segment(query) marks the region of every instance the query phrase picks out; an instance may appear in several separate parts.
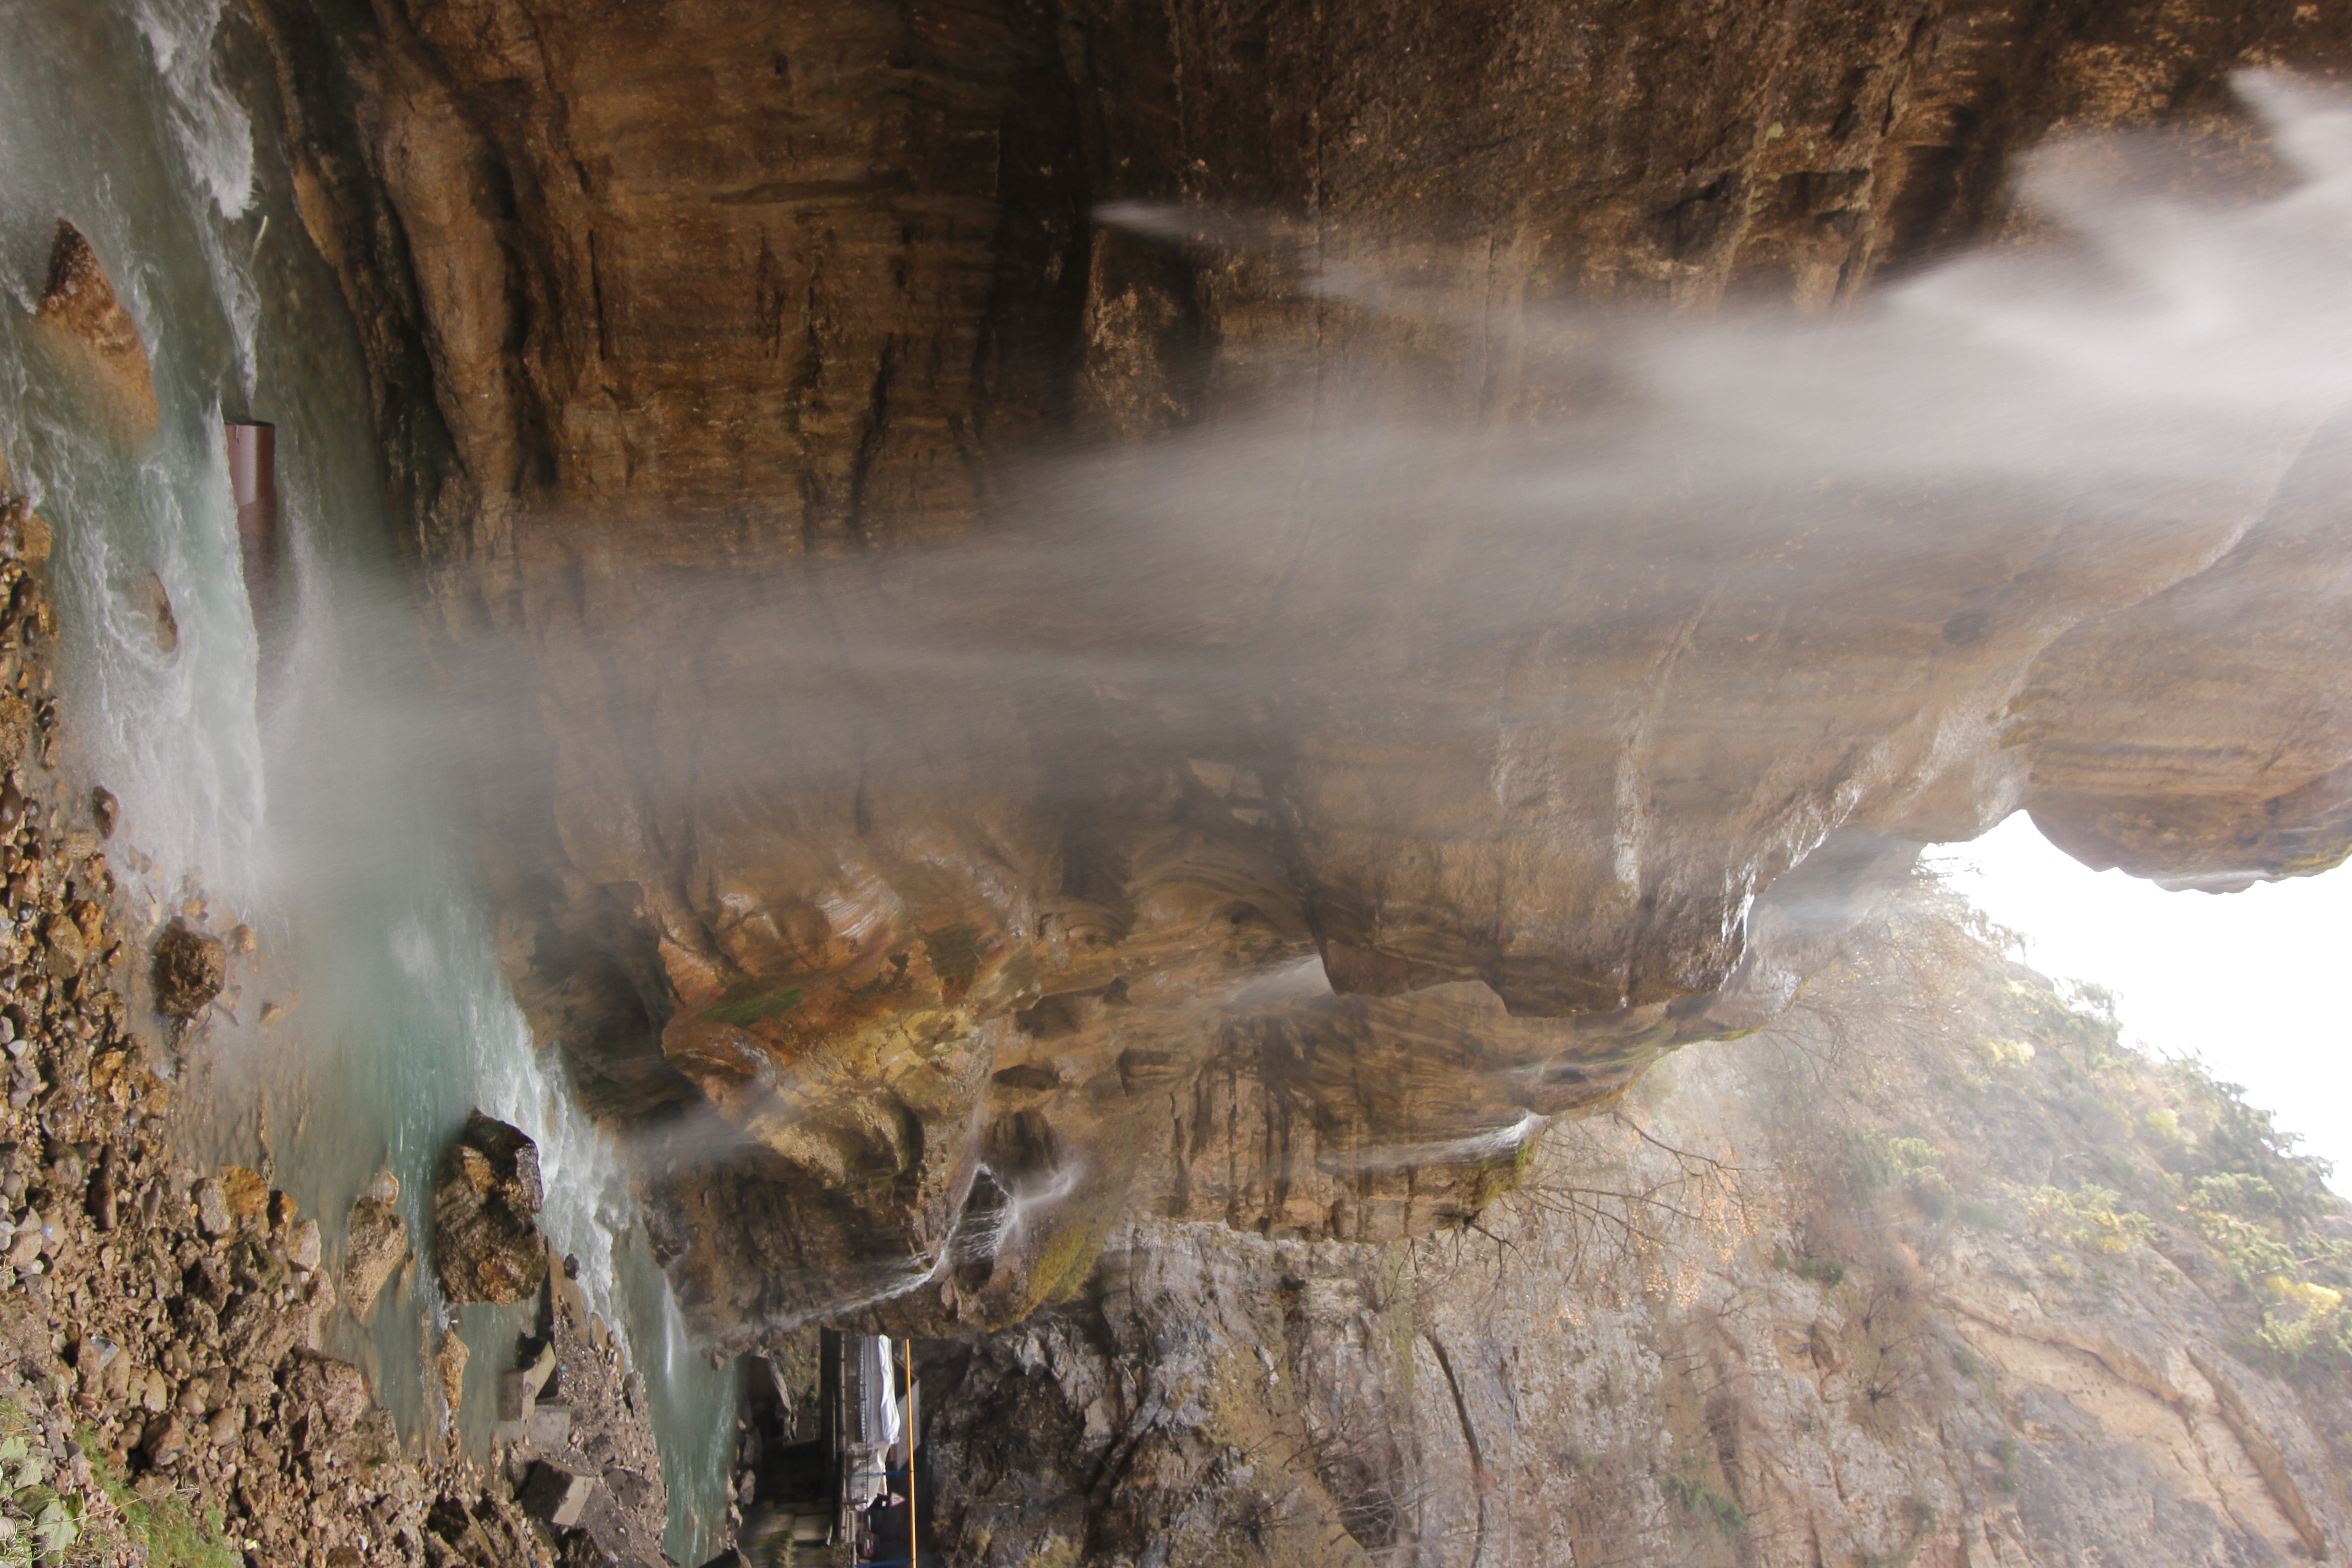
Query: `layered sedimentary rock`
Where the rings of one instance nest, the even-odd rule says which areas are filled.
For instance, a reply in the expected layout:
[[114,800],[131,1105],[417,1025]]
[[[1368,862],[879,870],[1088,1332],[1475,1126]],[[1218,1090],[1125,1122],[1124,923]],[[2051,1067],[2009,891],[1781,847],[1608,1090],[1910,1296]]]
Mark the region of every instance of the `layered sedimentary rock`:
[[[2303,10],[1454,8],[1434,34],[1412,7],[795,7],[699,0],[656,8],[378,2],[363,21],[269,0],[311,232],[347,279],[447,645],[485,770],[488,856],[516,987],[599,1111],[642,1134],[653,1226],[706,1330],[738,1338],[870,1299],[918,1320],[1012,1317],[1073,1288],[1122,1214],[1210,1218],[1275,1235],[1393,1238],[1465,1217],[1508,1180],[1532,1121],[1609,1097],[1666,1048],[1761,1024],[1922,841],[1969,836],[2028,804],[2077,852],[2180,881],[2305,871],[2341,858],[2347,734],[2311,692],[2343,668],[2330,612],[2260,613],[2339,569],[2324,509],[2276,489],[2307,426],[2184,500],[2084,517],[2038,494],[1958,511],[1935,486],[1726,489],[1656,437],[1612,447],[1611,312],[1769,303],[1826,313],[1967,238],[2032,231],[2007,202],[2009,160],[2055,129],[2177,123],[2254,189],[2286,181],[2226,98],[2232,67],[2340,60],[2343,29]],[[1605,521],[1533,538],[1539,510],[1484,504],[1562,450],[1629,485]],[[1769,377],[1699,402],[1748,433],[1775,412]],[[1018,466],[1066,441],[1089,444],[1075,480]]]
[[2043,655],[2020,703],[2033,740],[2032,812],[2050,837],[2096,869],[2117,866],[2171,886],[2231,889],[2269,875],[2328,868],[2342,858],[2352,812],[2352,777],[2345,773],[2332,690],[2314,675],[2339,658],[2348,541],[2341,495],[2351,447],[2340,418],[2316,437],[2284,479],[2265,522],[2207,571],[2130,607],[2076,626]]
[[[1473,1232],[1382,1247],[1250,1237],[1221,1226],[1150,1221],[1114,1235],[1088,1297],[1004,1332],[927,1347],[925,1509],[942,1554],[977,1568],[1042,1562],[1281,1563],[2035,1564],[2110,1560],[2146,1565],[2333,1560],[2352,1521],[2341,1293],[2352,1215],[2253,1111],[2189,1068],[2117,1051],[2113,1016],[2066,1000],[1959,928],[1957,908],[1910,907],[1877,922],[1821,973],[1792,1016],[1738,1046],[1696,1046],[1607,1115],[1563,1130]],[[2280,1247],[2312,1261],[2294,1278],[2267,1277]]]

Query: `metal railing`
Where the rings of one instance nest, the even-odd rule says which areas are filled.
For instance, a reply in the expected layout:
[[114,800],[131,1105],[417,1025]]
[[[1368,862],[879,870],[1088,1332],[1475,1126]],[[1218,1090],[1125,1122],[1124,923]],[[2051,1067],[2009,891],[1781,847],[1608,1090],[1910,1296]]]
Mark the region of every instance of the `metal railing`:
[[[860,1568],[919,1568],[920,1555],[918,1533],[919,1518],[914,1474],[915,1434],[910,1421],[902,1421],[900,1439],[907,1456],[904,1468],[841,1470],[836,1496],[843,1527],[853,1525],[848,1516],[860,1511],[852,1502],[864,1480],[885,1481],[894,1477],[904,1479],[908,1516],[908,1556],[895,1559],[859,1559]],[[866,1357],[857,1352],[863,1337],[843,1333],[836,1340],[839,1366],[835,1418],[836,1443],[843,1451],[852,1447],[851,1431],[856,1434],[856,1447],[878,1447],[866,1429]],[[911,1343],[902,1341],[903,1366],[909,1391],[915,1387]],[[896,1398],[895,1386],[887,1394]]]

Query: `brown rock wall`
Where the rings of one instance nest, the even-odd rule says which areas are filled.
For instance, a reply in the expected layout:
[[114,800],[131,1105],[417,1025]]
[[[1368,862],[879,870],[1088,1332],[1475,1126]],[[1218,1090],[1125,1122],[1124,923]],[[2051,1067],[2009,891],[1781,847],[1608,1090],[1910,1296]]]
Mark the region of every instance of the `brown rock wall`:
[[[1220,1226],[1150,1221],[1113,1235],[1089,1290],[1008,1331],[929,1345],[923,1368],[928,1511],[941,1553],[978,1565],[1171,1560],[1249,1563],[1545,1564],[1597,1558],[1699,1568],[1790,1564],[2299,1562],[2338,1552],[2347,1516],[2344,1363],[2274,1356],[2258,1336],[2294,1318],[2298,1304],[2232,1274],[2196,1184],[2220,1163],[2277,1158],[2274,1143],[2243,1136],[2260,1119],[2191,1073],[2114,1050],[2112,1020],[2068,1008],[2041,982],[1962,933],[1950,910],[1908,905],[1860,933],[1776,1026],[1737,1047],[1694,1047],[1617,1107],[1564,1129],[1470,1231],[1383,1247],[1259,1238]],[[2316,1257],[2347,1234],[2346,1211],[2309,1170],[2266,1164],[2294,1217],[2254,1222]]]
[[2172,886],[2229,890],[2273,873],[2309,874],[2340,863],[2352,838],[2352,779],[2344,760],[2352,725],[2331,684],[2310,673],[2342,666],[2347,532],[2341,506],[2348,437],[2339,418],[2301,454],[2264,522],[2210,569],[2145,602],[2075,627],[2043,653],[2017,704],[2033,742],[2032,812],[2051,839],[2096,868],[2116,866]]
[[[363,94],[347,126],[289,68],[312,229],[345,272],[418,485],[420,535],[486,781],[486,857],[518,993],[599,1110],[646,1133],[657,1226],[709,1328],[737,1335],[832,1308],[843,1259],[957,1312],[1002,1317],[1067,1290],[1124,1205],[1292,1235],[1397,1236],[1472,1212],[1497,1185],[1486,1138],[1522,1119],[1612,1095],[1661,1050],[1763,1021],[1911,844],[1975,833],[2027,800],[2083,851],[2168,876],[2307,869],[2341,852],[2343,743],[2303,694],[2337,662],[2325,619],[2264,610],[2336,546],[2293,495],[2257,528],[2286,455],[2075,546],[2084,518],[2025,495],[1967,531],[1922,493],[1709,491],[1706,458],[1650,453],[1675,475],[1523,570],[1449,485],[1559,458],[1557,416],[1609,409],[1614,333],[1636,313],[1759,303],[1843,312],[1869,282],[1987,236],[2042,238],[2008,204],[2009,161],[2055,128],[2176,124],[2200,132],[2200,163],[2275,183],[2224,87],[2242,64],[2341,62],[2344,29],[2295,7],[1767,6],[603,6],[383,0],[344,34],[268,0],[283,59],[333,59]],[[1092,529],[1014,460],[1066,438],[1102,442]],[[1078,1180],[1085,1211],[1015,1227],[1027,1194]],[[1834,834],[1853,862],[1772,891]],[[1265,992],[1305,959],[1339,996]],[[1125,226],[1088,226],[1092,203],[1132,203]],[[1916,531],[1917,551],[1869,548],[1874,529]]]
[[[746,540],[841,545],[886,527],[921,531],[969,518],[976,502],[976,425],[1018,421],[1023,396],[996,399],[987,322],[1022,315],[1050,283],[998,266],[999,247],[1021,245],[997,199],[1004,144],[1056,101],[1035,22],[1006,7],[783,7],[702,0],[656,10],[469,4],[380,7],[372,153],[405,232],[445,416],[488,532],[474,542],[498,552],[499,519],[546,515],[561,529],[620,519],[639,548],[697,554]],[[1042,212],[1019,216],[1071,229],[1075,207]]]

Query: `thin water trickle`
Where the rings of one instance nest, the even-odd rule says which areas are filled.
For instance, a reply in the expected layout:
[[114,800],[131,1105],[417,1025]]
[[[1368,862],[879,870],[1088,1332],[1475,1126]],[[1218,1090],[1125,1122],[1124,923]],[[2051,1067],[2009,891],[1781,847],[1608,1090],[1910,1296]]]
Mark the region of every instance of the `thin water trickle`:
[[[1043,1181],[1026,1183],[1000,1177],[983,1163],[975,1176],[975,1185],[987,1181],[997,1201],[982,1211],[977,1221],[961,1220],[946,1253],[956,1267],[992,1265],[1009,1245],[1021,1237],[1031,1219],[1052,1209],[1079,1189],[1087,1169],[1082,1162],[1073,1161],[1051,1170]],[[968,1199],[965,1212],[969,1215],[972,1204]]]
[[1380,1145],[1321,1156],[1330,1168],[1359,1171],[1404,1168],[1410,1166],[1440,1167],[1507,1159],[1519,1154],[1550,1120],[1528,1110],[1511,1121],[1491,1129],[1447,1140]]
[[[188,1049],[184,1091],[212,1113],[193,1152],[205,1160],[259,1163],[320,1219],[334,1251],[350,1203],[383,1162],[398,1174],[412,1237],[428,1236],[430,1174],[450,1136],[474,1106],[520,1125],[539,1142],[548,1198],[542,1228],[579,1262],[590,1304],[622,1331],[647,1384],[673,1505],[669,1549],[694,1563],[722,1523],[732,1455],[734,1379],[691,1348],[667,1285],[632,1226],[634,1205],[614,1153],[551,1077],[505,984],[447,782],[422,763],[401,723],[426,681],[398,579],[362,370],[335,282],[302,241],[280,154],[254,132],[268,75],[217,36],[221,0],[30,0],[0,15],[0,278],[17,309],[0,309],[0,449],[58,531],[55,570],[68,665],[68,765],[114,791],[123,821],[111,857],[137,926],[184,909],[219,933],[249,923],[259,943]],[[126,452],[51,372],[30,310],[60,217],[88,237],[150,346],[163,423],[152,441]],[[283,670],[263,700],[221,436],[225,416],[276,421],[285,521]],[[363,1363],[405,1434],[428,1426],[427,1325],[449,1317],[425,1269],[389,1290],[366,1325],[341,1321],[329,1347]],[[521,1322],[516,1311],[468,1307],[460,1315],[476,1372],[461,1430],[484,1445],[492,1382]],[[162,635],[150,574],[168,602],[176,639]]]

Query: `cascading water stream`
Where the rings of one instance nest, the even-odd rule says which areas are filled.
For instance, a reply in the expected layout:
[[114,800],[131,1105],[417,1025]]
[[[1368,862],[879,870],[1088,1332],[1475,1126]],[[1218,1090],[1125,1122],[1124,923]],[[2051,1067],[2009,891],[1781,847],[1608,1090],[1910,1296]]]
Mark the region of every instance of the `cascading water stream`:
[[[431,1172],[456,1128],[476,1105],[538,1140],[549,1200],[541,1224],[556,1246],[578,1257],[590,1303],[622,1333],[647,1384],[673,1506],[668,1549],[695,1563],[721,1522],[731,1461],[735,1384],[687,1342],[675,1302],[634,1227],[633,1205],[615,1155],[543,1066],[508,991],[444,783],[416,765],[401,727],[425,679],[404,606],[357,349],[331,276],[303,242],[281,159],[254,131],[268,77],[220,28],[221,0],[34,1],[0,16],[0,272],[16,309],[0,309],[0,450],[58,531],[54,572],[67,658],[68,764],[114,791],[123,819],[112,858],[136,927],[185,910],[217,931],[249,923],[261,950],[187,1047],[184,1092],[213,1117],[195,1135],[205,1158],[270,1164],[273,1180],[316,1210],[334,1252],[350,1203],[383,1161],[399,1175],[412,1237],[428,1237]],[[154,438],[129,451],[58,377],[30,315],[58,218],[88,236],[150,347],[162,423]],[[220,421],[241,416],[277,421],[285,523],[284,595],[294,607],[265,694],[239,561]],[[427,1426],[428,1325],[450,1314],[422,1269],[412,1290],[390,1289],[365,1327],[343,1320],[330,1348],[369,1367],[379,1396],[413,1438]],[[461,1428],[481,1443],[520,1312],[468,1307],[460,1316],[473,1354]],[[167,595],[175,637],[160,627],[149,574]],[[267,1031],[258,1016],[269,1000],[287,1010]]]

